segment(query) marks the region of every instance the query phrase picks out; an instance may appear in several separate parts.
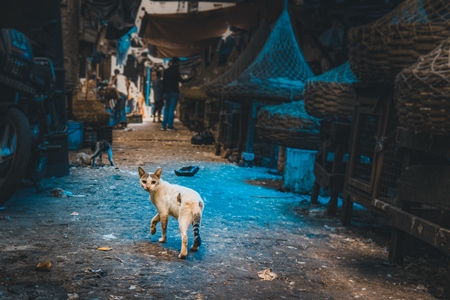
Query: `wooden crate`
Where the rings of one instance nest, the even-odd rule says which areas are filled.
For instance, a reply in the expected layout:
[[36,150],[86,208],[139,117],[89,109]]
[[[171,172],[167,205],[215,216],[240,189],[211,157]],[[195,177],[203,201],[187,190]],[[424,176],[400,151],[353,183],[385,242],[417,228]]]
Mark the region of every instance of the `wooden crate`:
[[128,115],[127,118],[127,123],[143,123],[143,119],[141,114],[134,114],[132,115]]
[[84,128],[83,147],[90,147],[92,143],[94,143],[99,140],[107,140],[111,145],[113,142],[113,133],[112,126],[99,127],[85,126]]

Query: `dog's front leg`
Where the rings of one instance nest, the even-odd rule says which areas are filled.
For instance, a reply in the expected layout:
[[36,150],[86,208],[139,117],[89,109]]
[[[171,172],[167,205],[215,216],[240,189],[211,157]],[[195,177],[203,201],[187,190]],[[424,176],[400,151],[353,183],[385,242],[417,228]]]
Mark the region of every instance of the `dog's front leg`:
[[166,241],[166,233],[168,221],[168,215],[160,215],[160,219],[162,231],[162,236],[159,240],[160,243],[165,243]]
[[154,235],[156,232],[156,226],[159,221],[160,221],[160,217],[158,212],[152,219],[151,222],[150,231],[151,235]]

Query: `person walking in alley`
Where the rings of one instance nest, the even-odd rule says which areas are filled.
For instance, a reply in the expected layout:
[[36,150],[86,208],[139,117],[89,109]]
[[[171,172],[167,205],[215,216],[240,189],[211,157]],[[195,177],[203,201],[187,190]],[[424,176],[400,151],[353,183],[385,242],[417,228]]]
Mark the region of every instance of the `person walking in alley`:
[[166,130],[172,131],[176,130],[173,125],[174,119],[174,115],[176,107],[178,102],[179,94],[179,83],[185,83],[191,80],[193,76],[189,78],[185,79],[182,78],[179,69],[179,57],[173,57],[171,61],[171,66],[164,71],[163,86],[164,97],[165,101],[164,110],[164,118],[162,124],[161,130]]
[[125,128],[127,124],[126,118],[125,107],[127,99],[128,91],[128,81],[126,77],[120,73],[120,69],[114,69],[114,75],[111,81],[111,85],[115,87],[118,92],[120,96],[117,100],[117,104],[115,105],[114,112],[115,126],[120,126]]
[[156,77],[154,81],[152,83],[154,99],[153,116],[153,122],[155,122],[156,116],[157,114],[158,116],[158,123],[161,123],[162,121],[161,115],[164,104],[163,84],[162,79],[161,80],[162,74],[160,70],[156,71]]
[[132,79],[128,80],[128,91],[127,102],[127,106],[129,109],[129,113],[130,115],[134,114],[136,109],[136,105],[139,93],[138,89]]

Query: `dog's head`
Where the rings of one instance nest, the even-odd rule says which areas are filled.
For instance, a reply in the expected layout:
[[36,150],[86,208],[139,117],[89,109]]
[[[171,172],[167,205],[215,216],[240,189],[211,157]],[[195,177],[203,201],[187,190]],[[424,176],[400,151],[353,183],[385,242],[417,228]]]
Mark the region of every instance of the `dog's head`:
[[142,188],[148,192],[156,191],[159,186],[162,170],[163,169],[159,168],[152,174],[150,174],[146,172],[140,167],[138,168],[140,179],[140,184]]

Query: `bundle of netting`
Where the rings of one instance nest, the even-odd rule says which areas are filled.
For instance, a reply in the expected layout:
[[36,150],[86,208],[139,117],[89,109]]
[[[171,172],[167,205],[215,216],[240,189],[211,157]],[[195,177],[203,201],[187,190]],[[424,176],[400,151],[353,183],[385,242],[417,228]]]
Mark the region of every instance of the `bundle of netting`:
[[371,83],[393,83],[397,74],[403,69],[414,63],[420,55],[424,55],[432,50],[441,42],[450,36],[450,0],[406,0],[392,11],[380,19],[370,24],[350,29],[348,36],[349,40],[349,58],[351,66],[355,74],[362,82]]
[[356,94],[353,85],[359,81],[351,70],[350,64],[347,60],[347,62],[338,67],[320,75],[309,79],[306,83],[304,94],[305,108],[308,114],[317,118],[330,119],[348,119],[353,116]]
[[395,93],[397,112],[400,123],[417,132],[425,132],[434,135],[450,135],[450,39],[447,39],[431,52],[419,58],[418,62],[403,70],[396,78],[395,89]]
[[208,66],[205,66],[204,61],[197,69],[196,75],[193,80],[185,84],[181,87],[180,91],[183,97],[191,99],[206,100],[208,96],[205,91],[205,84],[223,74],[230,66],[234,64],[239,55],[236,47],[234,47],[227,60],[226,64],[219,65],[219,56],[220,55],[216,54],[211,62]]
[[293,148],[306,149],[318,149],[320,145],[320,137],[319,133],[320,127],[320,120],[309,115],[304,108],[304,100],[276,105],[266,106],[260,109],[257,117],[256,132],[258,137],[275,142],[281,145]]
[[204,87],[206,94],[212,97],[221,97],[226,96],[224,87],[240,76],[254,60],[263,47],[271,31],[268,22],[264,20],[252,36],[246,47],[235,61],[224,73],[205,84]]
[[288,12],[284,9],[264,46],[264,47],[252,63],[238,78],[225,87],[225,91],[229,95],[229,99],[238,98],[250,99],[254,98],[258,99],[269,100],[273,102],[283,102],[302,99],[305,81],[309,78],[314,76],[299,47],[294,34]]

